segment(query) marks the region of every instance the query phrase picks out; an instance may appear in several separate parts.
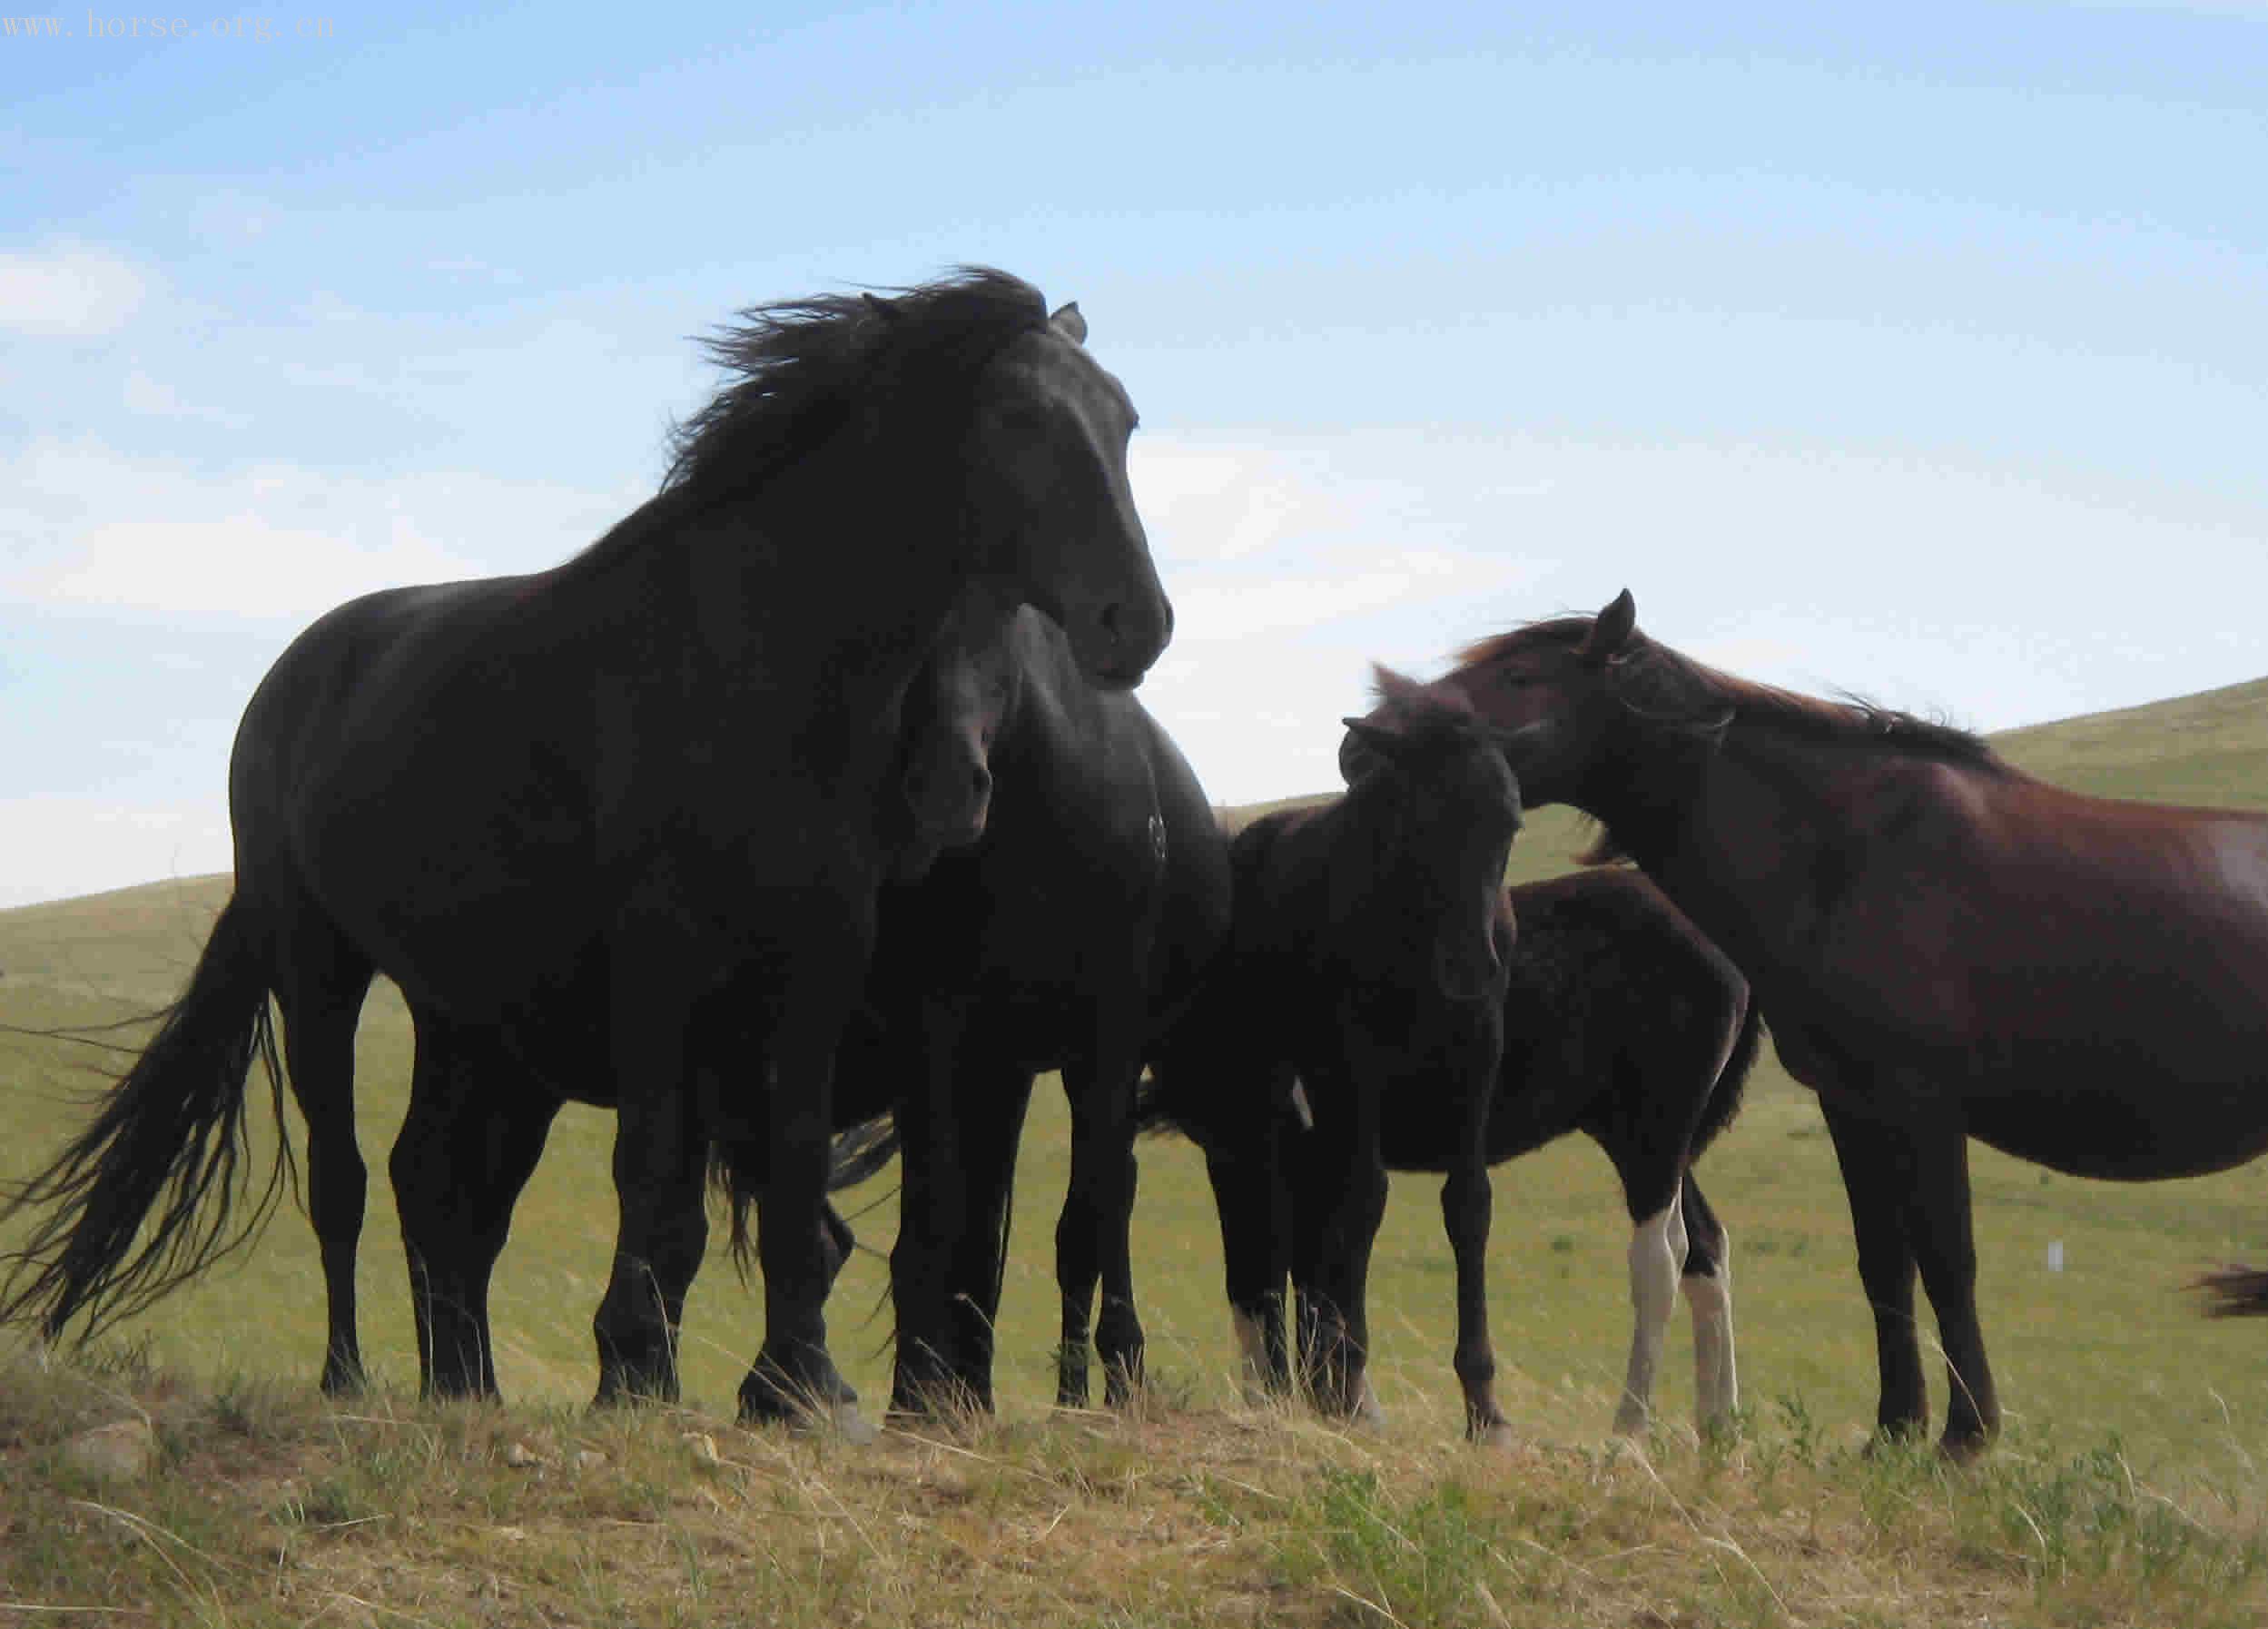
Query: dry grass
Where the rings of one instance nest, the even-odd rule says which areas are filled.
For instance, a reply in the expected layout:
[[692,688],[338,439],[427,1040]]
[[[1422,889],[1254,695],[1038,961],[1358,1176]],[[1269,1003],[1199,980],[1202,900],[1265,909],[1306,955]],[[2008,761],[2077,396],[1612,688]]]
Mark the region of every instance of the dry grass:
[[[269,1624],[1108,1624],[1521,1625],[2258,1624],[2268,1613],[2268,1543],[2258,1477],[2156,1489],[2136,1479],[2113,1444],[2010,1443],[1980,1469],[1948,1469],[1928,1452],[1827,1449],[1800,1406],[1782,1405],[1727,1444],[1665,1432],[1646,1448],[1541,1438],[1500,1454],[1445,1444],[1428,1424],[1347,1435],[1287,1410],[1149,1410],[1134,1417],[1084,1415],[886,1435],[875,1446],[739,1428],[692,1411],[583,1414],[478,1406],[423,1407],[382,1395],[339,1407],[268,1381],[200,1384],[128,1358],[103,1367],[0,1366],[0,1621]],[[67,1464],[62,1445],[86,1426],[139,1415],[158,1431],[160,1467],[128,1485],[96,1483]]]

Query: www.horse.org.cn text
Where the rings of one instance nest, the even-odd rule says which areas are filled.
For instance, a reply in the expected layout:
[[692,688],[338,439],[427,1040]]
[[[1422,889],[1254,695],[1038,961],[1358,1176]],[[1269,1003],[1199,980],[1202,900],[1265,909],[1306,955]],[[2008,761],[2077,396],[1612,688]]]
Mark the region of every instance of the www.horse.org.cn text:
[[156,42],[192,39],[236,40],[270,44],[289,40],[328,40],[337,36],[336,22],[329,17],[222,16],[201,19],[184,16],[104,15],[87,10],[76,18],[56,15],[0,17],[0,34],[34,38]]

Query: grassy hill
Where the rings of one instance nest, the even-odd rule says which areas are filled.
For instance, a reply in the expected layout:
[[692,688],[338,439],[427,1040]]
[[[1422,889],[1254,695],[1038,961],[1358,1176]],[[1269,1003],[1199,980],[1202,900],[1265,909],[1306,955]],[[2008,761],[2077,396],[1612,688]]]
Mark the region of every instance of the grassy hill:
[[[1930,1466],[1852,1456],[1874,1407],[1874,1354],[1835,1166],[1813,1101],[1767,1061],[1702,1175],[1733,1236],[1741,1382],[1754,1417],[1747,1456],[1728,1461],[1672,1431],[1655,1444],[1660,1474],[1600,1456],[1627,1338],[1626,1227],[1607,1161],[1587,1142],[1569,1141],[1498,1171],[1492,1301],[1504,1405],[1534,1448],[1494,1466],[1456,1449],[1450,1267],[1431,1183],[1398,1179],[1372,1272],[1379,1382],[1395,1425],[1366,1442],[1238,1407],[1211,1204],[1195,1151],[1169,1140],[1144,1143],[1135,1255],[1166,1415],[1142,1423],[1045,1423],[1056,1316],[1050,1236],[1067,1171],[1061,1096],[1043,1083],[1021,1158],[1001,1343],[1004,1423],[957,1439],[887,1446],[873,1461],[728,1430],[734,1387],[759,1337],[759,1302],[719,1261],[701,1277],[687,1312],[688,1413],[657,1423],[583,1421],[595,1371],[588,1327],[611,1254],[610,1118],[570,1108],[520,1208],[495,1291],[498,1369],[516,1412],[419,1411],[399,1395],[416,1377],[399,1238],[382,1171],[408,1081],[407,1015],[381,989],[360,1027],[358,1120],[374,1180],[360,1275],[365,1346],[388,1388],[371,1407],[332,1414],[311,1402],[323,1317],[311,1233],[287,1209],[251,1250],[133,1325],[134,1362],[41,1377],[0,1356],[0,1624],[16,1604],[104,1601],[87,1569],[113,1565],[149,1580],[181,1622],[303,1622],[330,1610],[376,1622],[392,1525],[428,1540],[485,1522],[545,1535],[542,1567],[510,1570],[492,1553],[434,1565],[450,1579],[507,1577],[521,1596],[419,1597],[420,1622],[743,1621],[686,1577],[770,1578],[771,1615],[951,1622],[1002,1589],[1017,1620],[1582,1623],[2262,1620],[2268,1451],[2268,1327],[2202,1322],[2176,1287],[2203,1264],[2268,1250],[2268,1166],[2194,1181],[2128,1187],[2066,1179],[1975,1150],[1981,1308],[2014,1431],[1995,1471],[1954,1482]],[[31,1170],[77,1122],[113,1056],[22,1031],[129,1018],[174,995],[227,884],[203,877],[0,913],[0,1180]],[[2008,734],[2000,747],[2032,773],[2099,794],[2268,809],[2267,681]],[[58,1434],[107,1394],[130,1395],[173,1433],[168,1524],[219,1523],[212,1545],[332,1556],[328,1594],[283,1607],[104,1517],[56,1518],[54,1489],[111,1507],[55,1466]],[[830,1318],[837,1352],[870,1400],[884,1391],[878,1255],[849,1269]],[[1534,814],[1514,855],[1516,879],[1565,870],[1583,834],[1556,809]],[[607,1522],[664,1560],[608,1585]],[[1672,1423],[1692,1406],[1681,1328],[1660,1401]],[[725,1469],[686,1480],[683,1430],[725,1443]],[[863,1242],[886,1252],[894,1223],[885,1180],[857,1224]],[[524,1436],[550,1478],[504,1474],[498,1455]],[[786,1514],[797,1537],[750,1552],[742,1531]],[[262,1466],[231,1504],[229,1444]],[[863,1584],[844,1582],[841,1556],[866,1557]],[[337,1511],[309,1517],[319,1485]],[[607,1467],[577,1480],[585,1450]]]

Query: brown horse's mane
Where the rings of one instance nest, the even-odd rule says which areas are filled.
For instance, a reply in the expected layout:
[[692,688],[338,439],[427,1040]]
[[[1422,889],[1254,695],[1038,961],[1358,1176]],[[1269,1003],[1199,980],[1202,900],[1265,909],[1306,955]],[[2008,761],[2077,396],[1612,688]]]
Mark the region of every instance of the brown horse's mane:
[[[2019,775],[1981,736],[1944,722],[1928,720],[1848,694],[1833,701],[1748,680],[1708,666],[1634,630],[1623,650],[1609,665],[1608,688],[1628,711],[1649,723],[1691,735],[1717,739],[1736,721],[1769,727],[1803,739],[1887,746],[2004,777]],[[1590,632],[1594,619],[1585,617],[1539,620],[1475,642],[1460,651],[1449,678],[1477,677],[1480,670],[1544,643],[1576,647]]]

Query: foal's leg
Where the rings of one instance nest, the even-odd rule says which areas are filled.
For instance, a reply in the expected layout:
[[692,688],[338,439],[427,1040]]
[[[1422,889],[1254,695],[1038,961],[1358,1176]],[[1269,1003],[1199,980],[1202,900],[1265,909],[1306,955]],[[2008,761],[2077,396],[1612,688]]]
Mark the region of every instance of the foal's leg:
[[[1287,1174],[1279,1164],[1279,1138],[1298,1136],[1277,1124],[1271,1106],[1289,1094],[1276,1090],[1252,1097],[1254,1122],[1241,1137],[1205,1148],[1207,1169],[1221,1227],[1226,1288],[1240,1358],[1240,1379],[1246,1402],[1255,1404],[1287,1388],[1291,1379],[1285,1332],[1285,1282],[1290,1268],[1291,1202]],[[1288,1078],[1288,1070],[1266,1072]]]
[[1062,1072],[1074,1121],[1069,1188],[1057,1230],[1058,1277],[1062,1311],[1058,1404],[1062,1407],[1085,1407],[1088,1396],[1085,1365],[1088,1313],[1107,1261],[1113,1263],[1114,1285],[1106,1286],[1096,1324],[1096,1354],[1103,1365],[1107,1401],[1122,1407],[1142,1382],[1144,1338],[1133,1300],[1129,1234],[1136,1176],[1131,1110],[1140,1059],[1130,1022],[1113,1023],[1092,1058],[1077,1061]]
[[1688,1170],[1682,1183],[1682,1208],[1691,1246],[1681,1279],[1691,1318],[1695,1357],[1697,1427],[1703,1431],[1731,1422],[1740,1406],[1733,1323],[1729,1235]]
[[1467,1105],[1462,1136],[1441,1193],[1443,1218],[1455,1262],[1457,1329],[1453,1365],[1464,1393],[1467,1439],[1499,1446],[1511,1440],[1511,1429],[1493,1389],[1496,1367],[1488,1325],[1486,1279],[1486,1250],[1494,1206],[1484,1140],[1489,1109],[1496,1081],[1495,1060],[1492,1054],[1484,1075],[1465,1083]]
[[318,1240],[326,1290],[328,1327],[320,1389],[333,1395],[359,1390],[367,1380],[359,1345],[355,1268],[367,1198],[367,1170],[357,1142],[353,1097],[354,1042],[358,1016],[371,977],[370,964],[309,906],[295,915],[279,944],[277,998],[284,1020],[284,1051],[291,1087],[307,1125],[308,1212]]
[[1915,1321],[1915,1254],[1906,1234],[1904,1174],[1898,1140],[1877,1122],[1836,1106],[1822,1093],[1821,1107],[1844,1179],[1853,1219],[1860,1277],[1872,1310],[1877,1338],[1879,1381],[1878,1431],[1891,1436],[1918,1436],[1928,1429],[1928,1406]]
[[[1666,1129],[1642,1112],[1612,1117],[1591,1130],[1616,1166],[1633,1229],[1626,1257],[1633,1321],[1623,1388],[1615,1411],[1612,1430],[1622,1436],[1643,1436],[1651,1420],[1652,1393],[1681,1274],[1689,1259],[1689,1239],[1681,1194],[1685,1138],[1682,1128]],[[1624,1093],[1626,1102],[1638,1092]]]

